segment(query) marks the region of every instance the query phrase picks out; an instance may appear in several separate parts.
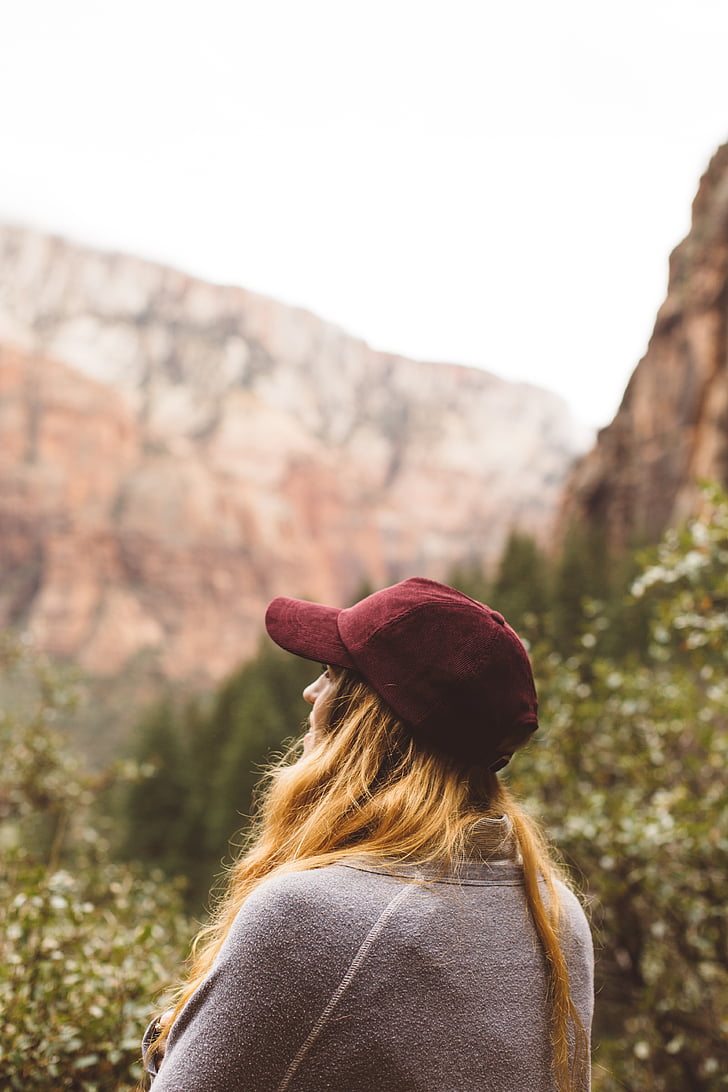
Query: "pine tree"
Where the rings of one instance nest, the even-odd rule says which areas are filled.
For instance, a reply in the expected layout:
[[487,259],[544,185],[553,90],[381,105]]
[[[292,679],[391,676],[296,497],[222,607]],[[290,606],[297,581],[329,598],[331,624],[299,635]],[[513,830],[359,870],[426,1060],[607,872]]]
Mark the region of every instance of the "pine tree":
[[193,701],[179,707],[169,697],[154,706],[142,717],[132,754],[144,776],[125,789],[117,803],[122,857],[152,862],[171,876],[186,876],[190,906],[202,903],[214,876],[222,870],[222,862],[230,856],[229,840],[248,824],[253,805],[253,794],[262,769],[273,752],[300,733],[308,711],[300,692],[316,675],[318,666],[276,650],[266,643],[255,658],[226,680],[209,699]]
[[551,600],[549,567],[545,557],[533,537],[523,532],[515,530],[510,535],[499,563],[491,594],[492,606],[503,614],[511,625],[523,636],[533,642],[546,635]]

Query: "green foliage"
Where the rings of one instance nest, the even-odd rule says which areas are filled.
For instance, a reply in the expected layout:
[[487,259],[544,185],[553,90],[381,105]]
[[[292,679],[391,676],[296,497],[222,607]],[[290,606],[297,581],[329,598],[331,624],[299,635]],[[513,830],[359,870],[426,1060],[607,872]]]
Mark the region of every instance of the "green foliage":
[[491,593],[492,602],[516,630],[533,643],[547,636],[549,611],[551,607],[551,576],[546,558],[531,536],[515,531],[509,537],[497,570]]
[[[111,796],[110,807],[120,813],[115,847],[123,858],[149,861],[169,876],[183,876],[187,885],[195,886],[200,863],[205,855],[204,829],[199,825],[204,782],[198,775],[203,771],[195,769],[195,738],[196,706],[191,704],[178,710],[168,697],[147,710],[140,724],[135,758],[141,777],[122,783]],[[209,874],[205,870],[203,879],[209,883]]]
[[604,600],[610,598],[610,564],[604,536],[594,532],[588,532],[581,527],[571,527],[564,544],[562,552],[555,565],[552,590],[554,639],[557,648],[564,653],[571,650],[578,639],[583,621],[583,605],[585,598]]
[[[493,580],[471,565],[450,582],[498,607],[530,641],[539,681],[543,738],[512,763],[511,783],[532,812],[541,817],[584,889],[597,935],[594,1092],[718,1092],[728,1086],[728,926],[728,821],[724,780],[728,743],[728,500],[711,489],[702,516],[636,562],[606,558],[598,543],[572,537],[567,554],[551,566],[526,536],[513,536]],[[52,728],[60,708],[73,705],[74,689],[48,665],[7,644],[0,654],[7,670],[34,670],[36,699],[33,708],[0,716],[4,760],[0,776],[1,897],[8,923],[0,943],[0,1068],[9,1089],[130,1090],[138,1073],[138,1038],[158,989],[177,978],[189,932],[170,876],[185,875],[190,899],[199,902],[226,852],[229,837],[246,820],[259,767],[305,720],[301,689],[316,673],[312,665],[266,648],[209,698],[185,704],[160,703],[145,715],[120,790],[119,773],[91,776],[68,757]],[[111,862],[107,820],[92,804],[108,800],[111,782],[127,853],[144,867]]]
[[470,561],[455,565],[446,576],[446,583],[481,602],[490,602],[491,582],[481,564],[475,561]]
[[684,662],[697,666],[711,665],[724,670],[726,659],[726,637],[728,633],[728,497],[716,486],[706,486],[703,491],[703,510],[701,516],[682,529],[669,531],[655,550],[645,556],[643,570],[634,580],[631,591],[637,600],[652,598],[656,603],[656,623],[652,630],[651,656],[657,661],[667,661],[677,656]]
[[122,855],[128,859],[153,861],[169,875],[186,877],[188,905],[198,908],[203,902],[227,854],[229,841],[237,830],[244,827],[251,812],[254,789],[267,758],[299,733],[307,711],[301,695],[304,686],[316,676],[316,666],[285,654],[266,644],[255,658],[230,677],[206,703],[190,702],[179,708],[167,700],[151,709],[140,723],[133,757],[146,773],[144,779],[128,785],[117,803]]
[[545,823],[584,885],[594,911],[598,939],[595,1089],[607,1092],[625,1088],[658,1092],[714,1092],[728,1086],[728,931],[725,907],[728,902],[728,804],[724,781],[728,748],[728,683],[725,672],[728,635],[728,502],[713,491],[709,510],[680,534],[669,534],[633,586],[632,607],[648,602],[654,619],[648,648],[641,658],[608,656],[599,651],[610,620],[602,605],[592,602],[581,628],[579,650],[566,658],[552,651],[540,661],[541,717],[548,736],[513,764],[512,784]]
[[633,556],[610,556],[603,535],[573,528],[567,537],[561,552],[556,558],[548,557],[533,537],[521,531],[513,531],[509,537],[493,577],[489,579],[481,566],[474,562],[454,567],[446,582],[479,600],[489,603],[502,613],[533,650],[544,642],[566,656],[579,647],[590,603],[598,603],[602,627],[597,632],[599,651],[621,656],[631,652],[640,653],[647,645],[651,604],[636,601],[626,595],[638,566]]
[[0,667],[6,671],[20,671],[35,680],[32,707],[0,714],[0,743],[4,760],[0,772],[0,902],[4,908],[4,924],[0,942],[0,1068],[4,1089],[87,1092],[124,1092],[135,1087],[141,1075],[139,1038],[157,995],[175,973],[192,929],[180,914],[178,894],[158,870],[144,874],[111,861],[106,835],[91,818],[92,803],[102,784],[118,774],[91,775],[65,753],[61,741],[50,726],[77,696],[50,664],[7,639],[0,645]]
[[247,664],[226,683],[218,694],[210,714],[208,731],[221,742],[219,752],[213,757],[214,769],[211,773],[215,790],[215,802],[209,813],[207,829],[211,847],[223,847],[242,817],[250,816],[254,791],[262,768],[271,753],[301,734],[309,711],[302,698],[302,690],[319,674],[319,666],[283,653],[266,644],[252,662]]

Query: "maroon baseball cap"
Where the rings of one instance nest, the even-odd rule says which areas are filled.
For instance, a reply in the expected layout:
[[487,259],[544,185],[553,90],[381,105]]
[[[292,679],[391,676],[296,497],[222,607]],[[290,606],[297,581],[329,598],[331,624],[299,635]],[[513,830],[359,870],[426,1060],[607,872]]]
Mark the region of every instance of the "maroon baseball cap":
[[423,578],[412,578],[369,595],[351,607],[343,609],[285,597],[275,598],[269,605],[264,623],[270,636],[282,648],[301,657],[357,671],[393,711],[415,739],[469,763],[500,769],[511,755],[503,754],[499,744],[515,730],[537,730],[537,696],[529,657],[519,637],[498,612],[447,585]]

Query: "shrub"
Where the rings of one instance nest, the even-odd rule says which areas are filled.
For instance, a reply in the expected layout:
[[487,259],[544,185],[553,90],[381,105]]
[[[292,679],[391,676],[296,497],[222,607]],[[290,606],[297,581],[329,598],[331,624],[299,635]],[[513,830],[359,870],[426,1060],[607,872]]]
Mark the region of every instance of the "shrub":
[[0,663],[5,670],[26,673],[27,708],[0,714],[0,743],[4,760],[0,772],[0,901],[6,912],[0,947],[0,1069],[4,1089],[94,1092],[124,1092],[135,1087],[141,1075],[139,1039],[155,997],[176,973],[192,928],[180,913],[178,892],[160,872],[146,872],[111,862],[107,837],[90,815],[94,797],[111,775],[93,776],[67,755],[51,726],[59,709],[75,699],[74,691],[50,664],[6,638],[0,649]]
[[540,650],[541,712],[548,738],[514,763],[513,783],[542,818],[582,882],[593,911],[597,940],[597,992],[594,1087],[602,1092],[630,1089],[654,1092],[714,1092],[728,1086],[728,932],[725,908],[728,903],[728,798],[725,775],[728,752],[728,681],[725,664],[728,639],[728,503],[712,491],[705,513],[682,532],[668,535],[632,587],[638,613],[646,598],[653,600],[651,641],[645,655],[618,659],[595,654],[608,619],[601,603],[588,603],[579,652],[565,660],[551,650]]

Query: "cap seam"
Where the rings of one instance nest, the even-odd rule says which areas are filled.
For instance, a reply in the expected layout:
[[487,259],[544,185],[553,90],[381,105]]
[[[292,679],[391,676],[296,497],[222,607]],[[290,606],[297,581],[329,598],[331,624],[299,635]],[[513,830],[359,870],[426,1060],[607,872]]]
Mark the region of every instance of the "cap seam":
[[[382,630],[389,627],[395,622],[413,615],[434,604],[431,602],[417,604],[403,608],[396,614],[380,622],[378,626],[367,634],[367,641],[375,636]],[[492,619],[494,611],[488,609],[482,604],[478,604],[476,600],[471,600],[472,604],[481,607],[481,613]],[[460,611],[465,610],[469,604],[453,602],[447,602],[448,607]],[[336,620],[337,629],[343,642],[340,626],[340,618],[347,610],[342,610]],[[501,623],[495,623],[502,629]]]

